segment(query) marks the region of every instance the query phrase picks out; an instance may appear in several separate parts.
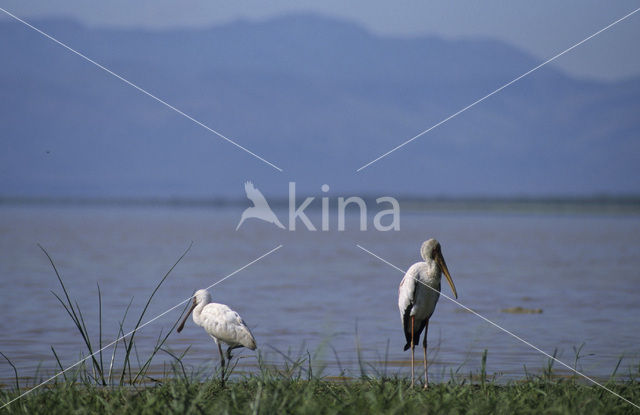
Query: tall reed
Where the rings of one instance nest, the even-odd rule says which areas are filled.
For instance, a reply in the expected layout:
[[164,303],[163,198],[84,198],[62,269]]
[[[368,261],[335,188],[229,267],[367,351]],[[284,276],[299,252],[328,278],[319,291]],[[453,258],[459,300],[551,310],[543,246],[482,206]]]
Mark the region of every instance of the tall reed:
[[[114,366],[120,367],[117,383],[121,385],[133,385],[145,379],[152,360],[162,349],[169,335],[177,327],[178,321],[163,335],[161,331],[150,354],[141,362],[136,352],[135,339],[136,333],[143,323],[144,318],[154,297],[173,270],[191,249],[193,241],[184,252],[174,263],[156,285],[147,299],[144,306],[137,319],[133,328],[130,332],[129,336],[125,335],[124,325],[134,298],[129,303],[120,322],[117,336],[119,340],[114,343],[111,359],[108,370],[105,366],[103,356],[103,345],[102,292],[97,284],[98,308],[98,345],[97,350],[88,329],[82,310],[78,302],[71,299],[69,292],[53,259],[44,247],[38,244],[39,248],[44,252],[54,271],[63,293],[62,297],[52,291],[72,321],[81,337],[86,348],[86,353],[91,359],[92,369],[90,373],[82,373],[92,382],[103,386],[112,385],[114,381]],[[116,356],[116,351],[120,342],[124,348],[124,354],[120,365],[114,365]],[[58,355],[52,346],[52,351],[57,363],[66,379],[66,375]],[[132,358],[135,353],[138,365],[136,369],[132,369]]]

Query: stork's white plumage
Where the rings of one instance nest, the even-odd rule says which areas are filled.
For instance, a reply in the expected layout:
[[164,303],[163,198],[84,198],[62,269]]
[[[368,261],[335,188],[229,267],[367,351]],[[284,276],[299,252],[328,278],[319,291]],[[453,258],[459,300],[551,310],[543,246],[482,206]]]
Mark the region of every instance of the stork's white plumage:
[[238,348],[245,347],[251,350],[256,350],[256,341],[250,330],[238,313],[234,311],[226,305],[217,303],[211,303],[211,298],[208,291],[201,289],[194,294],[192,306],[187,314],[177,329],[177,332],[181,332],[191,312],[193,312],[193,321],[204,329],[213,339],[217,345],[219,350],[221,361],[221,365],[224,369],[225,364],[225,360],[220,343],[224,343],[228,346],[226,354],[228,359],[231,359],[231,350]]
[[424,356],[425,388],[428,388],[427,361],[427,354],[426,356],[428,326],[429,320],[434,311],[440,295],[442,271],[444,273],[452,289],[455,298],[457,298],[456,288],[451,278],[438,241],[434,239],[430,239],[422,243],[421,250],[421,255],[424,261],[413,264],[407,271],[400,284],[398,292],[398,304],[406,340],[405,350],[411,348],[411,371],[412,387],[414,383],[414,345],[419,342],[420,334],[425,330],[423,345]]

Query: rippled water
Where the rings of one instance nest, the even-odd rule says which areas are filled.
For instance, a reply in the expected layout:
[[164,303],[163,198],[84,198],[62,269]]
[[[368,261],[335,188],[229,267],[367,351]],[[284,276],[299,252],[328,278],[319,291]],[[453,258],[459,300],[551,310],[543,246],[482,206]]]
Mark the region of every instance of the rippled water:
[[[236,233],[239,209],[72,207],[0,207],[0,350],[15,362],[21,376],[30,377],[52,372],[57,367],[50,347],[54,346],[65,366],[75,363],[83,350],[81,339],[51,291],[61,292],[51,266],[36,244],[41,243],[53,257],[73,297],[78,299],[92,334],[97,338],[97,283],[103,294],[103,335],[106,344],[117,336],[118,323],[133,295],[132,316],[136,316],[152,288],[193,240],[194,246],[157,294],[147,318],[153,317],[190,296],[195,289],[207,287],[282,243],[284,247],[211,289],[214,301],[226,303],[239,312],[251,327],[266,360],[277,364],[284,359],[276,350],[293,355],[310,353],[328,376],[344,370],[350,375],[360,375],[356,344],[366,371],[408,374],[409,353],[402,350],[404,342],[396,300],[401,273],[359,249],[357,243],[404,269],[419,259],[419,244],[428,237],[438,237],[458,290],[460,302],[550,354],[557,348],[561,359],[574,365],[574,348],[584,343],[577,368],[594,377],[608,377],[622,355],[621,375],[636,370],[640,360],[640,218],[636,216],[470,213],[403,213],[400,232],[336,232],[283,231],[263,222],[249,221]],[[503,379],[524,377],[525,371],[538,372],[548,362],[545,356],[442,297],[430,324],[429,338],[432,380],[448,378],[451,370],[464,374],[478,371],[483,349],[488,349],[487,372],[501,374]],[[190,346],[185,363],[211,371],[218,358],[213,342],[190,320],[182,334],[171,334],[168,347],[178,353]],[[140,330],[137,339],[140,355],[144,355],[161,331],[165,331],[178,319],[180,308]],[[542,314],[508,314],[500,310],[515,306],[543,310]],[[12,368],[0,361],[0,382],[7,384],[13,376]],[[248,371],[256,363],[255,353],[244,351],[241,365]],[[170,358],[164,353],[155,360],[154,370],[159,372]],[[357,218],[348,218],[347,226],[357,227]],[[102,356],[108,362],[112,348]],[[443,284],[444,294],[450,294],[449,286]]]

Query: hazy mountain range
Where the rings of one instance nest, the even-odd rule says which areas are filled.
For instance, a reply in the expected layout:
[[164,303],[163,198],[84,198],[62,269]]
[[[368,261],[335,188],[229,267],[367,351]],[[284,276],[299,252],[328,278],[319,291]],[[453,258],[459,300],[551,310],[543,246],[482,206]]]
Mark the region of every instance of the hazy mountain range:
[[34,25],[285,170],[280,173],[18,22],[0,21],[0,195],[243,197],[242,182],[250,179],[267,194],[287,194],[287,181],[296,180],[298,192],[320,194],[320,184],[327,183],[335,193],[400,194],[423,197],[467,195],[575,195],[640,193],[640,78],[614,84],[575,79],[548,65],[360,172],[356,169],[540,63],[518,49],[494,40],[446,40],[434,37],[396,38],[376,36],[351,23],[300,14],[263,22],[239,22],[206,29],[151,31],[113,28],[91,29],[67,20],[33,21]]

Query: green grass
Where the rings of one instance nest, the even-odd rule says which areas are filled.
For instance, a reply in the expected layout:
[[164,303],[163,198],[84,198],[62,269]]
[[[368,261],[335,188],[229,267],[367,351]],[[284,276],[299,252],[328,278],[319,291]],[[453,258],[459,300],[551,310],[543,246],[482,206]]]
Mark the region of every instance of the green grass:
[[[89,413],[112,414],[201,414],[205,413],[222,414],[371,414],[440,413],[499,414],[527,413],[536,414],[611,414],[640,413],[638,409],[606,390],[584,383],[580,377],[569,377],[555,374],[551,362],[539,375],[528,374],[524,379],[503,384],[488,376],[484,369],[487,355],[486,350],[482,358],[483,368],[477,373],[464,377],[453,374],[448,382],[432,383],[427,391],[418,384],[412,389],[408,378],[377,375],[357,378],[339,377],[325,377],[311,372],[312,367],[310,354],[293,357],[287,354],[282,365],[265,364],[259,351],[256,372],[249,374],[232,374],[239,360],[235,358],[223,381],[220,368],[204,381],[202,371],[189,372],[179,356],[174,357],[171,367],[158,379],[119,385],[104,386],[96,379],[86,375],[92,369],[89,362],[70,374],[66,380],[56,380],[10,404],[0,412],[26,414],[42,413],[53,414],[78,414]],[[633,403],[640,403],[640,383],[636,374],[629,373],[629,381],[614,381],[615,371],[605,386]],[[0,400],[7,403],[29,388],[22,389],[0,390]]]
[[[100,413],[105,414],[139,413],[186,414],[214,413],[219,414],[261,413],[266,414],[294,413],[305,414],[317,413],[328,414],[404,413],[490,413],[607,414],[636,413],[640,411],[617,397],[602,389],[566,381],[554,382],[535,380],[505,385],[489,384],[484,385],[444,383],[431,385],[429,390],[411,389],[407,380],[395,378],[389,379],[376,378],[340,383],[317,379],[309,380],[253,375],[240,380],[227,382],[225,386],[218,380],[203,382],[175,378],[154,386],[138,388],[112,387],[64,382],[23,397],[0,412],[32,414],[37,413],[62,414]],[[640,402],[640,382],[609,384],[615,391],[633,402]],[[15,392],[2,391],[0,397],[5,402],[15,396]]]

